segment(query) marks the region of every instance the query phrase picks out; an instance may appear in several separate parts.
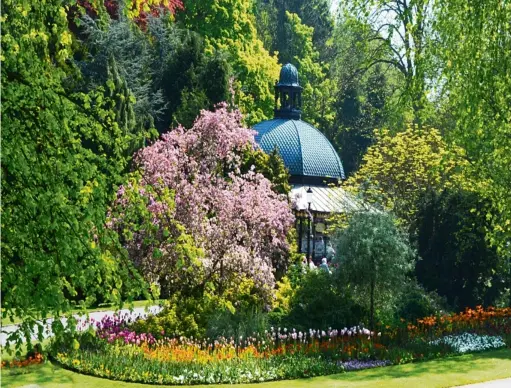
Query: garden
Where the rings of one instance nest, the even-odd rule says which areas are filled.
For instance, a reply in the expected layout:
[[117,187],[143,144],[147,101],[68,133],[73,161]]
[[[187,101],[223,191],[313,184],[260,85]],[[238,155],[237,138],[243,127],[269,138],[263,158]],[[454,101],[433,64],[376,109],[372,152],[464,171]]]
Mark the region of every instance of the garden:
[[237,337],[196,338],[166,336],[164,330],[152,332],[146,322],[128,321],[121,316],[109,317],[95,324],[95,331],[91,329],[78,337],[75,347],[54,344],[51,353],[54,360],[65,367],[81,373],[118,380],[144,383],[178,385],[247,383],[311,377],[427,360],[464,354],[470,352],[481,352],[509,347],[511,338],[511,309],[484,309],[480,307],[474,310],[468,309],[462,313],[436,317],[432,316],[393,328],[383,328],[376,333],[360,326],[340,329],[310,329],[304,332],[280,327],[271,327],[267,330]]
[[[511,169],[511,8],[508,0],[369,0],[68,0],[2,1],[1,103],[1,376],[8,384],[54,386],[111,384],[202,385],[267,383],[272,386],[335,385],[338,381],[394,385],[394,378],[411,386],[435,380],[438,387],[511,376]],[[323,192],[342,193],[341,199],[322,197]],[[307,198],[293,195],[302,189]]]

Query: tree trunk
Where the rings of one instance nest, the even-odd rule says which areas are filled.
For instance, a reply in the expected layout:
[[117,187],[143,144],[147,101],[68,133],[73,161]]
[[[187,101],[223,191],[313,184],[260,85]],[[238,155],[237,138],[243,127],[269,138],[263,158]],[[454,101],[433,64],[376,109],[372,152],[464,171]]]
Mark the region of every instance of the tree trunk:
[[374,298],[375,282],[374,275],[371,280],[370,287],[370,330],[373,331],[374,331]]

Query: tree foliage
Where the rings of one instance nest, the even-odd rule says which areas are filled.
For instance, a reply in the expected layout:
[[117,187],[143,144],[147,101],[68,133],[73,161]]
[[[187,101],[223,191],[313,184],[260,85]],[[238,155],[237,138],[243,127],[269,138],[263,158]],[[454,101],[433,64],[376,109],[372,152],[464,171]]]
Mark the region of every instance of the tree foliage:
[[168,19],[168,13],[148,18],[145,31],[140,31],[130,19],[121,15],[116,19],[111,19],[105,27],[98,20],[85,16],[81,24],[85,54],[77,60],[84,76],[83,87],[90,88],[105,80],[108,73],[108,64],[112,57],[118,65],[120,76],[125,79],[136,100],[134,107],[139,127],[149,129],[156,127],[160,134],[179,122],[189,127],[201,109],[210,109],[217,103],[228,99],[228,81],[231,70],[225,58],[219,53],[205,54],[204,40],[198,34],[175,27]]
[[420,199],[427,191],[433,191],[440,192],[449,187],[461,187],[467,183],[463,173],[463,168],[467,163],[464,159],[462,150],[448,147],[436,129],[421,131],[414,127],[409,127],[406,131],[400,132],[393,136],[388,130],[375,131],[376,143],[369,148],[363,159],[363,163],[359,171],[347,180],[346,187],[350,191],[358,193],[370,204],[376,204],[393,213],[408,227],[413,227],[417,212]]
[[496,249],[489,246],[486,235],[490,225],[484,214],[491,208],[491,204],[480,198],[477,193],[462,191],[445,191],[441,194],[428,193],[418,213],[418,251],[421,258],[417,263],[416,272],[418,280],[429,290],[438,292],[441,296],[445,296],[450,305],[459,310],[478,305],[492,306],[505,285],[502,268],[502,261],[497,254]]
[[501,0],[467,1],[454,0],[447,2],[435,2],[437,13],[435,28],[439,35],[439,55],[442,61],[442,86],[448,101],[448,107],[455,129],[449,133],[449,140],[465,149],[474,169],[474,175],[488,181],[483,190],[483,195],[488,196],[495,206],[485,215],[492,220],[491,242],[507,257],[511,256],[509,241],[511,237],[511,202],[509,198],[509,189],[511,185],[511,111],[511,26],[509,22],[511,18],[511,8],[509,2]]
[[332,103],[333,99],[332,90],[334,90],[332,81],[328,80],[326,76],[328,70],[327,66],[319,61],[319,53],[313,44],[313,28],[303,24],[301,20],[297,14],[286,12],[286,17],[284,25],[286,34],[286,56],[282,53],[280,56],[283,63],[291,62],[296,65],[300,76],[299,82],[303,89],[303,105],[302,109],[304,119],[322,128],[328,127],[332,124],[333,118]]
[[398,296],[396,290],[401,289],[406,277],[415,268],[414,255],[408,243],[408,237],[397,228],[392,217],[384,213],[363,212],[354,214],[349,221],[348,227],[339,233],[337,255],[336,259],[339,264],[339,273],[341,281],[345,282],[354,288],[353,295],[361,299],[370,312],[369,317],[371,329],[374,329],[376,310],[384,310],[391,300]]
[[[414,116],[414,122],[420,126],[424,123],[426,116],[428,85],[431,74],[433,61],[431,56],[432,24],[431,0],[412,0],[408,1],[396,0],[352,0],[345,6],[349,13],[367,22],[371,27],[370,35],[366,42],[375,42],[375,48],[362,70],[368,69],[377,64],[383,64],[391,66],[404,76],[405,84],[403,91],[408,105],[412,108]],[[393,53],[391,57],[385,54],[389,52]]]
[[[103,246],[119,248],[103,230],[107,206],[127,164],[126,151],[135,139],[134,134],[126,130],[130,124],[132,108],[125,86],[117,81],[114,74],[103,84],[86,93],[72,92],[66,89],[65,84],[77,71],[68,61],[72,54],[73,38],[68,28],[66,11],[61,1],[27,4],[8,1],[3,3],[2,54],[2,262],[2,318],[22,317],[26,321],[10,339],[21,345],[21,333],[30,336],[35,319],[67,312],[76,304],[87,305],[100,298],[119,303],[122,291],[125,297],[132,298],[141,292],[142,281],[120,251],[99,249]],[[56,333],[63,328],[58,320],[52,324]]]
[[[111,221],[113,229],[128,230],[125,240],[131,258],[150,282],[159,282],[166,294],[178,291],[216,289],[220,293],[246,278],[252,279],[261,295],[268,297],[274,285],[273,267],[286,265],[288,250],[287,234],[294,218],[286,199],[272,190],[271,182],[252,170],[245,173],[240,172],[244,150],[251,148],[254,141],[253,132],[241,126],[241,116],[238,112],[229,113],[225,107],[220,107],[214,112],[203,112],[191,128],[186,130],[181,126],[166,134],[158,141],[140,151],[136,159],[141,175],[136,184],[121,187],[115,205],[118,209]],[[139,216],[132,217],[133,223],[125,216],[133,206],[141,206],[146,220],[155,226],[150,228],[140,227],[136,221]],[[130,199],[134,194],[143,200],[133,203]]]
[[185,10],[177,13],[176,17],[185,27],[197,32],[205,39],[206,51],[211,52],[218,50],[228,52],[236,80],[234,85],[237,92],[236,104],[244,115],[247,124],[253,124],[273,116],[274,101],[273,84],[278,78],[279,70],[276,57],[269,54],[257,36],[256,23],[253,12],[252,0],[229,0],[225,1],[217,0],[192,0],[184,2]]

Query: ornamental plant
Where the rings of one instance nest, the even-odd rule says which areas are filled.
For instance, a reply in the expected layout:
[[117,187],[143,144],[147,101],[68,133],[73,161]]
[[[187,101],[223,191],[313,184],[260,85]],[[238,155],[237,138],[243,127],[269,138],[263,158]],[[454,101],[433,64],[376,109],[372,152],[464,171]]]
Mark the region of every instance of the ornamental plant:
[[289,252],[288,233],[292,225],[293,217],[286,197],[273,191],[271,182],[253,169],[245,173],[241,172],[244,151],[255,149],[254,132],[242,126],[240,112],[228,110],[225,104],[220,104],[214,112],[203,111],[189,130],[180,126],[163,136],[152,145],[139,151],[134,158],[137,171],[129,182],[120,188],[110,213],[109,227],[119,232],[132,260],[150,282],[158,282],[164,295],[177,291],[188,293],[205,290],[220,293],[249,277],[254,283],[254,291],[268,298],[274,285],[274,267],[284,267]]
[[433,345],[442,344],[446,344],[450,346],[458,353],[476,352],[481,351],[501,348],[507,346],[500,336],[495,336],[481,335],[470,333],[462,333],[464,334],[446,336],[432,342]]

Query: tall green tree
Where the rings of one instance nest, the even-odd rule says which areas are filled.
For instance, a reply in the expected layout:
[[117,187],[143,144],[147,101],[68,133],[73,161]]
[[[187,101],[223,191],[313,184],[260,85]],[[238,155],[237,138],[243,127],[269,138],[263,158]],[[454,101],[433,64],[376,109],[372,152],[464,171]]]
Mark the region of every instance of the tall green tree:
[[436,19],[435,28],[440,40],[439,52],[443,65],[442,77],[440,83],[449,99],[449,110],[454,126],[448,137],[452,142],[465,148],[474,171],[474,175],[488,183],[482,189],[482,193],[490,198],[494,207],[484,215],[492,220],[490,240],[507,257],[511,257],[511,203],[509,192],[511,185],[511,53],[511,7],[508,0],[492,0],[470,1],[453,0],[448,2],[435,2]]
[[[116,82],[114,74],[102,85],[87,93],[71,92],[64,87],[80,74],[70,63],[73,39],[68,27],[66,2],[58,1],[24,3],[3,1],[2,25],[2,171],[2,284],[2,319],[23,318],[24,322],[8,340],[21,347],[21,336],[30,337],[35,320],[67,312],[77,305],[85,306],[100,298],[120,304],[122,292],[130,299],[141,292],[143,282],[121,251],[100,249],[107,246],[117,249],[118,245],[103,230],[107,207],[112,197],[115,184],[120,183],[128,161],[124,154],[134,138],[120,123],[130,123],[131,108],[124,84]],[[60,321],[56,320],[52,323],[55,333],[63,330]]]
[[502,292],[505,285],[506,269],[495,248],[490,246],[486,238],[487,231],[491,226],[485,215],[491,208],[491,204],[475,192],[446,190],[441,195],[433,192],[426,194],[418,213],[418,252],[421,258],[418,262],[416,268],[417,279],[430,291],[436,291],[442,296],[446,297],[451,306],[459,310],[478,305],[492,306]]
[[279,67],[276,57],[271,55],[264,47],[262,41],[258,38],[252,0],[190,0],[184,2],[184,10],[176,13],[176,20],[185,27],[200,34],[205,40],[205,50],[209,53],[219,50],[229,54],[234,75],[236,79],[233,85],[237,93],[235,102],[243,113],[248,124],[253,124],[262,120],[273,117],[274,101],[273,83],[278,79]]
[[[337,19],[333,36],[332,51],[333,53],[328,76],[332,81],[334,85],[333,91],[334,97],[333,105],[335,118],[333,125],[328,129],[327,135],[339,150],[346,173],[350,175],[357,170],[367,149],[375,141],[373,133],[375,129],[386,127],[395,130],[403,129],[407,112],[403,107],[398,98],[403,80],[402,74],[387,64],[377,64],[366,70],[366,63],[373,58],[374,52],[377,47],[376,43],[369,41],[372,35],[371,26],[353,18],[348,18],[341,14]],[[382,58],[392,59],[391,51],[387,50],[379,53]]]
[[340,279],[355,287],[354,294],[364,301],[370,312],[370,328],[374,330],[376,309],[384,310],[387,303],[398,296],[407,276],[414,268],[414,254],[408,243],[408,237],[397,228],[392,217],[385,213],[365,212],[363,213],[356,213],[351,217],[347,228],[341,232],[338,239],[337,260],[340,266],[339,273]]
[[[344,7],[347,12],[371,26],[368,42],[376,44],[371,56],[367,61],[361,71],[369,69],[377,64],[385,64],[391,66],[403,75],[405,82],[403,90],[404,103],[412,109],[414,122],[420,126],[425,123],[428,116],[430,86],[428,82],[432,76],[432,59],[431,55],[432,23],[431,0],[350,0]],[[385,54],[390,50],[392,54],[390,58]]]

